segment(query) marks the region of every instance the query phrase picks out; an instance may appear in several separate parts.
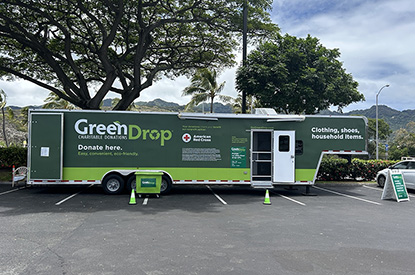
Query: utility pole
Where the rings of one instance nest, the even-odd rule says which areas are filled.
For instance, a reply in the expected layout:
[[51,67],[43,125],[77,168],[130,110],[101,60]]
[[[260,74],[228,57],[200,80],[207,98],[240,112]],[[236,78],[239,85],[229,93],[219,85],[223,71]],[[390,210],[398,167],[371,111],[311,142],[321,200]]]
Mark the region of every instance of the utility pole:
[[385,87],[389,87],[391,85],[387,84],[380,88],[380,89],[376,95],[376,159],[377,161],[379,157],[378,146],[379,141],[378,138],[378,97],[380,93]]
[[[247,0],[244,0],[243,9],[243,46],[242,65],[244,66],[246,65],[247,53],[247,29],[248,9],[248,5]],[[246,92],[244,89],[242,92],[242,101],[241,105],[242,109],[242,113],[246,113]]]

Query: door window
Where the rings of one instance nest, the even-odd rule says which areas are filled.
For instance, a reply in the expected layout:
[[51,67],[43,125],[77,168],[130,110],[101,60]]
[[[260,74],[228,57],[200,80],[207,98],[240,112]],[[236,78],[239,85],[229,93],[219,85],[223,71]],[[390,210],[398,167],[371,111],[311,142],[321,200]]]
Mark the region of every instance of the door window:
[[290,136],[286,135],[280,135],[279,138],[279,151],[282,152],[289,152],[290,150]]
[[301,140],[296,140],[295,143],[295,154],[298,155],[302,155],[303,153],[303,141]]

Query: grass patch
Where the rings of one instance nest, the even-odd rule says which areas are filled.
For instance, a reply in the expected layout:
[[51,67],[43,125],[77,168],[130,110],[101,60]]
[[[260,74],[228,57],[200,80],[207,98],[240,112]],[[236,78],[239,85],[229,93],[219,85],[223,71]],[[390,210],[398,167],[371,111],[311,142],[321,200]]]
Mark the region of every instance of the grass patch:
[[11,182],[12,180],[12,168],[4,168],[0,169],[0,182]]

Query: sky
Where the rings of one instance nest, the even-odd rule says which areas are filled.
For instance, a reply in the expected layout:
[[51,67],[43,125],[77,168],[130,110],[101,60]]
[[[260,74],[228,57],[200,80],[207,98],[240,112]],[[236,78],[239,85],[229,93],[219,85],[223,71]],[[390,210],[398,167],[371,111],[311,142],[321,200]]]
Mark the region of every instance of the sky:
[[[346,71],[351,74],[359,84],[358,90],[365,95],[365,102],[354,103],[344,108],[344,112],[353,110],[369,108],[375,104],[376,95],[385,84],[391,85],[383,89],[379,95],[379,105],[385,105],[398,110],[415,109],[415,3],[411,0],[274,0],[271,15],[272,21],[280,27],[282,35],[286,33],[292,36],[305,37],[309,34],[319,39],[322,45],[329,49],[338,48],[341,54],[340,58]],[[33,84],[23,81],[16,81],[12,82],[0,81],[0,88],[8,94],[7,105],[16,106],[41,105],[50,92]],[[173,80],[167,79],[162,79],[149,88],[143,91],[138,101],[149,101],[159,98],[184,105],[190,101],[190,97],[182,97],[182,90],[191,83],[186,77],[180,77]],[[218,82],[226,82],[223,94],[236,97],[235,80],[236,67],[225,70],[219,77]],[[237,53],[237,62],[240,63],[241,54]],[[114,93],[108,97],[117,97]]]

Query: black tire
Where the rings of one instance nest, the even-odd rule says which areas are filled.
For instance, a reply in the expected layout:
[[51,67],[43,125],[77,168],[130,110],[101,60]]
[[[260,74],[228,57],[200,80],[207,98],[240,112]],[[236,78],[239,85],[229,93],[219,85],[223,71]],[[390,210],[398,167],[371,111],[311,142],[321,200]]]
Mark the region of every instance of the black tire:
[[377,178],[377,182],[378,186],[383,188],[385,184],[386,179],[385,176],[381,175]]
[[105,178],[101,184],[105,192],[105,193],[113,195],[116,194],[120,194],[124,189],[124,179],[120,176],[116,174],[112,174],[105,177]]
[[172,187],[172,182],[169,176],[163,175],[160,189],[160,194],[163,195],[167,194],[171,191]]
[[128,193],[132,193],[131,192],[133,188],[136,189],[136,175],[134,174],[130,176],[129,177],[126,184],[125,188]]

